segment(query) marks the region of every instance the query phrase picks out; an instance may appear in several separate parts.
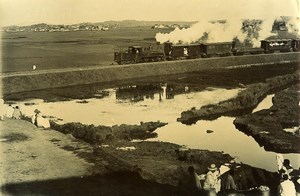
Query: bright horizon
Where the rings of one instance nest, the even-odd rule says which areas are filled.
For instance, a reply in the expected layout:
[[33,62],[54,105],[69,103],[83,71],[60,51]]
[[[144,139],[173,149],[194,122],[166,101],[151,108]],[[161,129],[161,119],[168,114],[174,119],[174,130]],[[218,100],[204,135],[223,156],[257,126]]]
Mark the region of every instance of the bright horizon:
[[113,20],[117,21],[124,20],[151,21],[193,21],[237,18],[250,19],[258,19],[275,18],[281,16],[286,16],[299,17],[299,0],[221,0],[212,0],[208,3],[204,0],[142,0],[85,0],[19,0],[0,0],[0,22],[1,26],[19,25],[17,26],[41,23],[54,24],[74,24],[86,22],[96,23]]

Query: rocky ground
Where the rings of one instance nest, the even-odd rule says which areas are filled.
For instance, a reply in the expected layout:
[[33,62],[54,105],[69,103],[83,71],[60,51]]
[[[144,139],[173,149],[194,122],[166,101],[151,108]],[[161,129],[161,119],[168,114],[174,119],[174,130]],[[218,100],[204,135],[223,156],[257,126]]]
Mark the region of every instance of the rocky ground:
[[236,118],[234,123],[238,129],[255,138],[256,141],[267,150],[278,152],[292,153],[290,152],[300,153],[300,139],[299,130],[294,132],[288,132],[283,130],[287,128],[299,127],[299,86],[296,85],[276,93],[273,99],[273,106],[269,109],[267,109],[243,116]]

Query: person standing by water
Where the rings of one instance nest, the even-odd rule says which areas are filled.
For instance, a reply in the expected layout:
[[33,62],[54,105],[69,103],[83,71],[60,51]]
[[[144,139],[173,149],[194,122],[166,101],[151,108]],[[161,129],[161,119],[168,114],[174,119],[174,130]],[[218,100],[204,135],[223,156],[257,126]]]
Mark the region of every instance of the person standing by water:
[[189,176],[190,174],[189,183],[190,185],[198,190],[201,190],[202,189],[202,185],[201,184],[199,175],[195,172],[195,170],[193,166],[189,166],[188,168]]
[[222,191],[224,191],[224,193],[232,193],[236,192],[237,188],[237,187],[233,178],[234,174],[234,170],[232,169],[230,169],[227,174],[225,178],[221,181]]
[[4,100],[2,99],[0,99],[0,120],[4,120],[5,113],[5,109]]
[[31,118],[32,123],[37,126],[37,117],[40,112],[37,108],[36,110],[35,108],[34,113]]
[[14,109],[10,103],[9,106],[7,108],[6,113],[6,117],[11,118],[12,118],[14,110]]
[[220,173],[218,169],[215,164],[211,164],[208,168],[209,171],[208,172],[205,179],[203,188],[206,190],[207,194],[207,195],[211,196],[215,195],[220,191],[221,187]]
[[14,119],[21,119],[22,114],[20,110],[19,106],[15,106],[14,111],[12,117]]

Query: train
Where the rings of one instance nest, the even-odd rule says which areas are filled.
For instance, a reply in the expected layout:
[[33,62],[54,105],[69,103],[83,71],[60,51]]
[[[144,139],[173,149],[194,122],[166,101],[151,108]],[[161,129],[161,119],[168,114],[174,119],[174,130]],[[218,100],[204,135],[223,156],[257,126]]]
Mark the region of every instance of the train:
[[144,48],[141,46],[129,46],[126,51],[114,51],[114,61],[120,64],[131,64],[138,63],[155,62],[169,60],[191,59],[217,57],[247,55],[264,54],[278,52],[293,52],[300,51],[300,39],[273,39],[271,40],[261,40],[261,46],[256,48],[250,47],[246,47],[234,41],[232,42],[203,43],[183,44],[175,44],[168,42],[163,43],[163,50],[154,50],[150,47],[148,48]]

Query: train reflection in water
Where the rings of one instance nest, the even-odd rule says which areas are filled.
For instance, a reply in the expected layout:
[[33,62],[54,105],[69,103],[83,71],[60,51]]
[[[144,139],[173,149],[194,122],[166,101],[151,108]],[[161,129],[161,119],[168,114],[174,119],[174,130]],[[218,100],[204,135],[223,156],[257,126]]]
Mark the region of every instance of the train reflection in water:
[[197,91],[200,89],[198,88],[192,88],[186,85],[163,84],[144,84],[142,85],[138,85],[126,86],[120,87],[116,89],[116,99],[121,102],[124,101],[136,102],[143,101],[146,99],[155,99],[155,94],[158,94],[158,99],[159,101],[163,101],[165,99],[174,99],[175,95],[180,94],[187,93],[190,91]]

